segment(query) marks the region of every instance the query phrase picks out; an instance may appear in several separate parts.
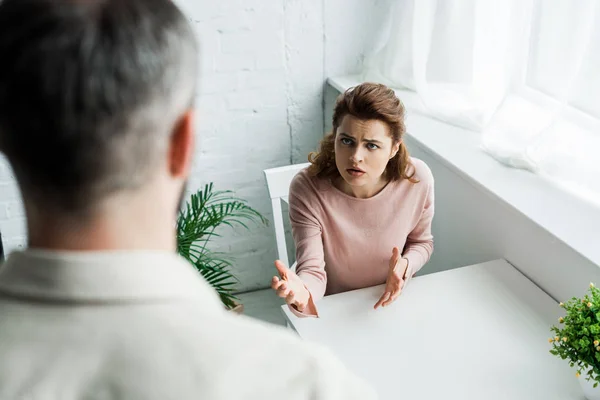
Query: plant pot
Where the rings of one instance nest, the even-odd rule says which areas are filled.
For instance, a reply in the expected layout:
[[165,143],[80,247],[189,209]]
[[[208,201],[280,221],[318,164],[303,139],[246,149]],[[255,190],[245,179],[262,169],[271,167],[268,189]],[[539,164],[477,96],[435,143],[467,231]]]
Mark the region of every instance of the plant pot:
[[244,309],[244,308],[243,304],[239,303],[236,302],[236,306],[230,309],[229,311],[238,314],[242,314]]
[[593,386],[596,381],[592,380],[588,381],[586,380],[587,374],[582,374],[578,379],[586,399],[589,400],[600,400],[600,383],[595,389]]

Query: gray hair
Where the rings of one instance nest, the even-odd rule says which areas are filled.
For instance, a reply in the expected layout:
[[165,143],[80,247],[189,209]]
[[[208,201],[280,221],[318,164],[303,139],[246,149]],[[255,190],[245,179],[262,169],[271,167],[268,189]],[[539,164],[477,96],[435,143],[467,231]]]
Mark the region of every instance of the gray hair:
[[174,126],[182,115],[193,106],[198,70],[198,47],[194,32],[189,22],[171,0],[5,0],[0,3],[0,137],[0,150],[4,152],[13,168],[24,194],[32,199],[65,211],[83,211],[114,192],[138,187],[143,184],[164,155]]

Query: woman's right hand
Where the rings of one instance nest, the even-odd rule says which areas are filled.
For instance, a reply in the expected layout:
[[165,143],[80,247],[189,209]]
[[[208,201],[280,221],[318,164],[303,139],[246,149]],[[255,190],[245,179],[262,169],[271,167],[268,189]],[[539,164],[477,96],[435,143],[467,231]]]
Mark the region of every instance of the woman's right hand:
[[287,304],[294,306],[299,312],[304,312],[311,302],[310,299],[310,293],[299,276],[282,263],[280,260],[275,261],[275,265],[280,277],[273,276],[271,286],[273,290],[275,290],[278,296],[284,298]]

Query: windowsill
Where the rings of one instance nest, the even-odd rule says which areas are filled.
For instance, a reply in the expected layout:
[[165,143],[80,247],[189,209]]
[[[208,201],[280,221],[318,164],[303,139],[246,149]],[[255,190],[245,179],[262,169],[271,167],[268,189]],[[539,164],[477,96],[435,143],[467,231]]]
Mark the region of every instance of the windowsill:
[[[415,93],[396,90],[408,111],[407,120],[408,135],[445,165],[466,178],[478,187],[523,215],[596,265],[600,266],[600,208],[568,193],[541,177],[529,172],[504,166],[482,151],[480,147],[479,133],[451,125],[424,115],[420,110],[419,102]],[[360,83],[358,75],[328,78],[328,84],[341,92]]]

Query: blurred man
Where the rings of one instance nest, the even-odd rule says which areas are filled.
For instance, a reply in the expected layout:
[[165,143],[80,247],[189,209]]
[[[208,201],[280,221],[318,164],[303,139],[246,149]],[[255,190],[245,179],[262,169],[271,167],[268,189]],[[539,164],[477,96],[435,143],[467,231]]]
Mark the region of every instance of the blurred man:
[[175,217],[194,154],[194,128],[193,109],[198,63],[195,36],[186,19],[170,0],[5,0],[0,3],[0,148],[11,164],[23,196],[28,228],[28,249],[10,255],[0,271],[0,399],[368,399],[374,394],[324,350],[303,342],[287,332],[225,312],[214,290],[176,252]]

